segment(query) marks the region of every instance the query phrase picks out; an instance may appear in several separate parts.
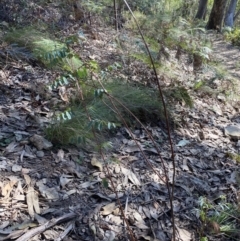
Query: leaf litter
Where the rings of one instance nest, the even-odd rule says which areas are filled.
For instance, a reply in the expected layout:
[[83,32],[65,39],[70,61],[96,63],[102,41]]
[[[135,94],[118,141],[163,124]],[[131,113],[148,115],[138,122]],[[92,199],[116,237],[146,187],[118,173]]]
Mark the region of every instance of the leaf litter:
[[[106,176],[106,167],[100,158],[84,152],[84,161],[80,164],[73,160],[81,154],[78,148],[67,147],[63,149],[53,148],[51,143],[45,139],[41,129],[51,121],[46,116],[52,117],[51,101],[61,103],[67,101],[66,93],[42,93],[40,86],[56,78],[52,73],[37,67],[32,69],[36,78],[29,81],[23,78],[19,81],[20,76],[24,76],[28,66],[21,67],[16,64],[7,70],[7,77],[3,80],[8,93],[1,98],[1,132],[0,147],[3,153],[0,161],[1,177],[0,181],[1,195],[0,201],[2,214],[1,216],[0,235],[1,240],[43,240],[39,234],[41,232],[45,240],[60,240],[59,235],[68,236],[70,240],[126,240],[126,230],[117,198],[113,190],[112,183],[108,182],[108,189],[101,184],[110,174],[114,184],[117,188],[119,200],[123,208],[124,213],[133,230],[137,240],[171,240],[171,225],[169,217],[170,206],[166,188],[163,180],[156,175],[145,161],[139,148],[144,152],[154,169],[164,178],[163,171],[157,152],[148,140],[146,131],[138,130],[134,135],[138,144],[130,138],[129,131],[122,128],[117,135],[120,142],[116,142],[115,149],[109,156],[118,159],[118,163],[111,162],[107,164],[109,172]],[[199,92],[195,94],[195,107],[188,111],[182,103],[178,103],[175,108],[175,119],[183,120],[172,134],[175,148],[177,171],[174,195],[174,208],[179,239],[186,240],[197,239],[196,231],[199,225],[193,210],[198,207],[198,201],[196,197],[205,196],[214,200],[224,194],[230,202],[240,203],[239,165],[238,161],[229,157],[228,153],[238,154],[238,141],[239,133],[237,104],[232,106],[225,104],[222,98],[217,98]],[[97,59],[109,62],[113,61],[103,49],[103,45],[109,48],[110,53],[116,54],[116,49],[108,45],[112,30],[99,29],[102,39],[97,41],[86,37],[85,44],[92,56]],[[170,162],[169,147],[164,128],[160,125],[156,127],[147,126],[158,142],[167,171],[171,177],[173,168]],[[137,79],[141,79],[149,70],[140,63],[134,63],[132,67]],[[36,239],[30,239],[30,230],[34,233]],[[182,77],[188,74],[180,68]],[[29,89],[36,98],[32,98],[28,91]],[[38,151],[42,151],[44,155],[39,155]],[[140,71],[146,71],[143,76]]]

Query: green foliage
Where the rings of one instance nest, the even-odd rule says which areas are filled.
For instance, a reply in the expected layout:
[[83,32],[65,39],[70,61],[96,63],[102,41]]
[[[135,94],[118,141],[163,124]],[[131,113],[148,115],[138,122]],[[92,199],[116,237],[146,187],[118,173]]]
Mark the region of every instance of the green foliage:
[[[133,123],[134,119],[119,102],[114,100],[110,101],[106,93],[109,93],[118,100],[143,122],[150,121],[151,119],[162,118],[162,105],[158,98],[158,93],[155,91],[146,87],[134,86],[118,81],[114,81],[109,83],[104,83],[106,90],[101,88],[97,89],[86,85],[83,89],[83,96],[86,98],[84,102],[80,100],[78,101],[74,100],[71,110],[66,113],[62,113],[58,116],[58,120],[52,126],[48,128],[46,132],[50,140],[63,144],[74,143],[74,144],[90,146],[97,142],[102,142],[104,138],[103,135],[107,133],[108,130],[113,130],[122,123],[123,119],[130,124]],[[98,140],[95,139],[97,135]],[[94,130],[95,136],[93,133]]]
[[108,180],[109,179],[104,178],[102,179],[102,183],[104,187],[104,188],[108,188],[109,187]]
[[196,82],[193,87],[196,91],[197,90],[206,84],[206,82],[201,80],[197,82]]
[[174,101],[172,102],[178,101],[185,102],[186,105],[191,108],[193,107],[193,101],[186,88],[185,88],[181,86],[177,86],[177,87],[172,88],[165,91],[164,92],[167,97],[168,95],[168,99]]
[[64,69],[68,71],[73,71],[77,69],[83,65],[82,61],[77,56],[72,53],[70,48],[70,44],[77,41],[77,38],[74,36],[67,38],[65,42],[60,42],[50,38],[49,34],[43,33],[34,29],[34,27],[24,27],[26,28],[16,29],[8,33],[4,36],[4,40],[10,43],[12,43],[18,46],[18,48],[25,48],[37,59],[41,62],[48,67],[55,67],[60,66]]
[[204,231],[218,234],[220,232],[225,235],[229,237],[229,236],[233,238],[239,233],[239,225],[238,221],[240,216],[240,211],[237,205],[235,205],[228,203],[225,196],[220,196],[220,199],[217,205],[211,202],[206,198],[205,197],[201,197],[199,201],[199,205],[200,209],[197,210],[198,215],[203,223],[203,230],[204,230],[206,226],[208,229]]
[[[169,54],[167,49],[178,49],[182,52],[188,53],[193,56],[194,55],[199,56],[202,62],[206,62],[210,60],[211,52],[211,44],[204,28],[194,25],[190,22],[180,17],[174,17],[171,12],[164,11],[151,16],[147,16],[137,10],[134,14],[143,32],[146,37],[148,45],[154,60],[159,63],[159,56],[164,55],[167,59]],[[133,55],[135,58],[140,59],[145,63],[149,64],[149,58],[145,46],[140,40],[137,45],[138,49],[133,50],[134,54]],[[133,31],[137,30],[136,29],[136,25],[131,15],[125,13],[126,21],[125,26]]]
[[225,32],[225,36],[226,40],[230,41],[233,45],[240,46],[240,28],[236,28],[232,31],[229,31]]

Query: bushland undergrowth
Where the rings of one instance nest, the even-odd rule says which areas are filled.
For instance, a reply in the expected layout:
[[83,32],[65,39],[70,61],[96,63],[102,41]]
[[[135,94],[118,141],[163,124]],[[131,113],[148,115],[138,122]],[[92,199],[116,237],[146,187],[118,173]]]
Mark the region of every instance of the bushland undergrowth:
[[[60,41],[49,34],[36,31],[33,27],[16,29],[6,34],[4,40],[9,43],[14,43],[20,48],[24,48],[33,55],[35,59],[48,68],[59,71],[61,75],[50,87],[57,89],[62,86],[73,89],[66,103],[65,110],[56,113],[53,123],[46,131],[47,136],[54,142],[66,145],[67,144],[83,145],[97,149],[103,155],[102,149],[112,146],[107,141],[107,133],[112,132],[119,126],[123,125],[130,130],[129,126],[139,124],[144,128],[145,123],[162,120],[166,122],[169,141],[172,151],[171,160],[175,169],[175,164],[170,132],[171,113],[171,107],[177,102],[184,103],[190,107],[194,107],[194,99],[190,96],[188,88],[181,83],[177,83],[161,88],[158,78],[165,66],[165,62],[171,57],[172,50],[176,51],[176,59],[180,62],[183,55],[188,55],[193,64],[194,71],[198,71],[202,67],[209,64],[211,57],[211,43],[207,41],[205,30],[182,18],[188,13],[179,5],[177,10],[182,12],[181,17],[166,11],[162,6],[157,5],[161,10],[157,15],[153,15],[154,11],[146,4],[142,12],[136,10],[136,15],[125,12],[126,6],[121,11],[124,20],[122,26],[135,34],[134,38],[139,40],[129,50],[130,57],[147,65],[154,71],[155,89],[147,87],[139,83],[128,83],[122,79],[116,79],[110,71],[107,79],[100,75],[106,70],[100,69],[99,64],[93,61],[85,61],[73,51],[71,44],[78,41],[75,35]],[[173,231],[173,240],[175,235],[174,215],[172,203],[173,199],[174,177],[171,186],[168,177],[166,183],[171,204]],[[171,66],[166,70],[167,74],[170,78],[175,66]],[[153,137],[149,134],[150,138],[155,146],[161,159],[161,154]],[[207,83],[203,81],[194,87],[196,91]],[[224,73],[220,71],[216,72],[217,77],[224,78]],[[169,177],[162,161],[165,176]],[[90,12],[91,7],[85,6]],[[142,30],[136,24],[137,20]],[[94,73],[98,78],[92,78]],[[100,10],[96,8],[94,14]],[[142,38],[144,34],[146,41]],[[148,161],[142,152],[143,157]]]

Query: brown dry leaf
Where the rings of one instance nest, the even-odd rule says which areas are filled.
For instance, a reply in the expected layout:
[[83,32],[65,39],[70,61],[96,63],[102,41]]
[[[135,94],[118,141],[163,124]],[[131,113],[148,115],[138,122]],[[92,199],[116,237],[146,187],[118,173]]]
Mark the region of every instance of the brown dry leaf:
[[107,204],[107,205],[103,207],[103,211],[100,213],[103,215],[108,215],[114,211],[114,210],[116,206],[114,201],[113,203]]
[[98,161],[94,156],[91,161],[91,165],[94,166],[98,167],[101,172],[102,172],[103,169],[102,164],[100,161]]
[[41,216],[36,213],[34,214],[34,218],[38,223],[39,224],[43,224],[47,222],[48,220]]
[[18,230],[11,232],[8,236],[4,238],[4,240],[8,240],[15,239],[19,237],[25,233],[28,229],[27,227],[26,229],[22,230]]
[[110,220],[117,225],[120,225],[124,222],[123,221],[120,216],[110,215],[109,216]]
[[91,222],[90,220],[89,224],[89,227],[92,231],[95,237],[97,230],[97,229],[94,223],[95,222]]
[[62,174],[60,178],[60,184],[62,187],[63,188],[71,181],[73,180],[73,177],[70,175]]
[[62,162],[60,161],[65,161],[64,157],[65,155],[64,151],[61,149],[60,150],[59,149],[56,157],[55,160],[56,163]]
[[29,175],[25,174],[23,175],[25,180],[25,181],[27,185],[30,185],[31,183],[31,179]]
[[142,235],[140,236],[146,240],[151,241],[161,241],[163,240],[156,239],[149,236]]
[[116,236],[115,232],[111,230],[107,230],[105,233],[105,237],[103,241],[114,241],[114,240]]
[[208,226],[209,231],[210,231],[216,234],[220,233],[220,227],[218,223],[214,221],[209,221]]
[[133,215],[135,219],[139,222],[142,221],[144,222],[142,217],[137,211],[133,211]]
[[21,230],[23,229],[30,228],[38,226],[36,223],[32,222],[32,220],[25,220],[23,223],[19,224],[17,224],[14,228],[14,230],[20,229],[18,230],[22,229]]
[[179,236],[180,239],[186,241],[191,241],[192,240],[191,235],[191,233],[184,229],[177,227],[177,229]]
[[59,94],[62,100],[68,103],[69,101],[68,94],[67,96],[67,91],[65,86],[61,86],[57,89],[59,89]]
[[20,151],[20,149],[23,149],[21,147],[15,148],[20,145],[18,144],[20,143],[14,142],[10,143],[5,149],[5,150],[8,154],[9,153]]
[[12,166],[12,171],[15,172],[20,172],[22,170],[22,166],[15,164]]
[[63,200],[68,199],[70,195],[77,193],[77,190],[76,189],[72,189],[72,190],[67,191],[69,192],[64,193],[63,198]]
[[17,182],[16,180],[12,180],[10,181],[3,187],[2,191],[2,195],[6,198],[8,198],[10,194],[13,189],[13,187]]
[[58,232],[54,230],[45,230],[47,231],[43,232],[43,235],[46,240],[56,240],[59,236],[59,232]]
[[99,180],[97,181],[91,181],[93,182],[88,181],[83,183],[78,186],[81,188],[87,188],[91,186],[93,187],[93,185],[101,181]]
[[134,184],[138,186],[142,184],[140,182],[134,173],[130,170],[123,167],[121,167],[122,171],[122,173],[126,176],[124,177],[128,177],[129,180]]
[[[140,152],[140,150],[144,151],[145,150],[142,145],[141,145],[137,146],[139,145],[135,145],[133,146],[128,146],[124,148],[123,147],[124,152],[130,153],[139,152]],[[140,146],[140,148],[138,147]]]
[[19,180],[17,187],[14,192],[13,197],[14,200],[23,201],[25,200],[25,197],[23,189],[20,181]]
[[120,173],[120,166],[118,164],[115,168],[115,172],[116,174]]
[[143,211],[146,216],[146,217],[151,218],[151,215],[149,209],[147,207],[143,207]]
[[40,212],[40,209],[38,200],[38,196],[33,187],[29,187],[27,192],[26,199],[28,207],[28,211],[31,218],[32,217],[33,219],[34,215],[34,209],[37,214],[41,213]]
[[135,222],[134,225],[138,227],[140,229],[149,229],[148,225],[147,227],[144,221],[138,221],[140,222]]
[[0,230],[5,229],[10,223],[10,221],[3,221],[0,226]]
[[42,180],[38,182],[35,184],[39,187],[39,191],[40,191],[42,196],[48,198],[46,199],[55,201],[59,199],[59,194],[57,190],[57,188],[53,187],[52,188],[48,188],[45,184],[44,185]]

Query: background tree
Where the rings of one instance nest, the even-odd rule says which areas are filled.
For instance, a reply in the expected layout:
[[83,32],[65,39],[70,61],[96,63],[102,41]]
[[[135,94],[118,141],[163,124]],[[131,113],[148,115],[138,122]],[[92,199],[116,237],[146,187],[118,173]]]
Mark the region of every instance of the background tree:
[[225,0],[214,0],[213,6],[209,17],[209,20],[206,27],[208,29],[214,29],[220,31],[221,31],[223,23],[225,10],[226,9],[227,1]]
[[208,0],[199,0],[198,10],[196,15],[195,18],[200,19],[205,19],[206,15],[207,6]]
[[238,0],[231,0],[229,4],[228,9],[226,13],[225,19],[224,23],[226,24],[224,25],[232,28],[234,23],[234,14],[236,9],[237,3]]

